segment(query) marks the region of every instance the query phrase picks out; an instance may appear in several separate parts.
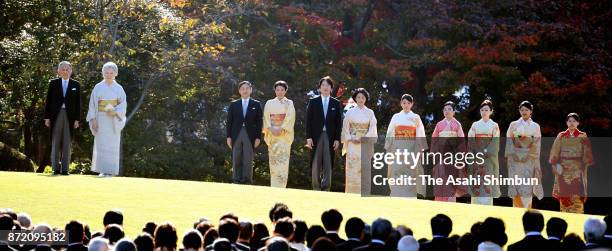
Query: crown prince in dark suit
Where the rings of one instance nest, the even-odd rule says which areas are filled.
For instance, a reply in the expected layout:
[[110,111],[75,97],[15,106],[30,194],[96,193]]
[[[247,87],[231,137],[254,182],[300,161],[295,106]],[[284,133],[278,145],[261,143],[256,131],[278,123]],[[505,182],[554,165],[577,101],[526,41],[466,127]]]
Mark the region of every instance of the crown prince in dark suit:
[[261,140],[263,118],[263,114],[260,102],[251,98],[252,88],[252,84],[246,80],[239,83],[239,91],[241,99],[236,100],[231,103],[228,110],[226,127],[227,135],[227,143],[232,151],[233,183],[252,184],[253,168],[253,163],[254,149],[260,144]]
[[307,139],[307,147],[311,149],[312,184],[314,190],[318,190],[329,191],[331,187],[332,169],[334,161],[334,152],[338,149],[339,145],[342,125],[342,108],[340,102],[336,99],[330,96],[334,84],[331,78],[328,76],[323,78],[319,82],[319,88],[321,95],[309,100],[307,111],[306,129]]
[[46,127],[50,128],[52,145],[51,154],[51,162],[54,174],[60,174],[67,175],[69,166],[71,161],[71,136],[74,132],[74,129],[79,127],[79,123],[81,111],[80,91],[80,83],[70,78],[72,71],[72,67],[70,63],[66,61],[61,61],[58,66],[57,72],[60,78],[50,80],[46,100],[44,120]]

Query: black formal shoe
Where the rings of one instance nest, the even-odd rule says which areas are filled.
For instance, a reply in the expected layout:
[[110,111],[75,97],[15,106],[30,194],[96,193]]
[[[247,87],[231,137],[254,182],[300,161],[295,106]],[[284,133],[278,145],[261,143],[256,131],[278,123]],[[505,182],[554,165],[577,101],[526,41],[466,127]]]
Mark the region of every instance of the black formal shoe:
[[67,172],[62,172],[61,175],[69,175],[69,173]]
[[55,171],[54,170],[53,175],[60,175],[60,172]]

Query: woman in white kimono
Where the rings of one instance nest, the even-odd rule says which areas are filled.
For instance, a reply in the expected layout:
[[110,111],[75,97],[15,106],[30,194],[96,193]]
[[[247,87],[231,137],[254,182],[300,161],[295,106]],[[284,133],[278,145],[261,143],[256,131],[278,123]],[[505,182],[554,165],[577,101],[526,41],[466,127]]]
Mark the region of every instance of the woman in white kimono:
[[539,180],[538,184],[519,185],[508,185],[508,196],[513,199],[513,207],[531,208],[533,195],[536,195],[539,199],[543,199],[543,190],[541,182],[542,173],[540,167],[541,130],[538,124],[531,119],[533,109],[533,105],[528,101],[523,101],[519,106],[520,118],[510,124],[507,132],[506,149],[505,155],[508,165],[508,177],[516,177],[525,180],[536,178]]
[[274,86],[276,98],[268,100],[265,105],[263,119],[263,124],[264,140],[268,146],[271,186],[285,188],[287,185],[289,164],[291,149],[291,145],[294,139],[295,108],[292,101],[284,96],[289,88],[285,81],[277,81]]
[[[385,150],[389,153],[394,153],[398,150],[403,153],[406,149],[409,154],[421,154],[421,159],[424,157],[423,150],[427,149],[427,143],[424,126],[419,116],[411,111],[414,101],[413,97],[407,93],[401,96],[401,103],[402,111],[393,115],[386,133]],[[407,184],[390,186],[390,196],[416,198],[418,194],[425,195],[425,187],[420,181],[420,175],[425,175],[420,161],[416,163],[400,163],[402,164],[395,163],[388,166],[388,178],[392,178],[407,177],[416,178],[416,185],[411,185]],[[408,156],[409,162],[413,159]]]
[[482,154],[484,159],[483,164],[474,164],[468,167],[468,175],[477,178],[479,177],[480,183],[469,186],[469,190],[472,204],[493,205],[493,198],[498,198],[501,194],[499,185],[484,185],[485,181],[483,177],[489,175],[499,176],[499,159],[498,161],[500,131],[498,124],[489,118],[493,112],[493,103],[489,100],[484,100],[480,106],[480,111],[481,119],[473,123],[468,132],[468,145],[470,150],[476,154]]
[[126,95],[122,87],[114,80],[118,73],[118,68],[116,64],[109,62],[103,65],[102,72],[104,80],[97,84],[92,91],[89,104],[89,108],[86,119],[89,123],[94,139],[92,162],[92,171],[99,173],[99,176],[104,177],[118,175],[119,171],[120,139],[121,131],[125,125],[126,121],[126,107],[127,109]]
[[[358,88],[353,93],[352,98],[355,102],[356,106],[347,111],[344,117],[341,138],[343,145],[343,154],[346,154],[345,179],[345,193],[362,193],[362,183],[367,186],[363,189],[364,195],[369,195],[371,190],[368,182],[371,180],[371,166],[369,165],[373,152],[373,145],[376,141],[377,137],[377,121],[373,111],[364,105],[369,101],[369,93],[363,88]],[[362,161],[368,162],[362,165]]]

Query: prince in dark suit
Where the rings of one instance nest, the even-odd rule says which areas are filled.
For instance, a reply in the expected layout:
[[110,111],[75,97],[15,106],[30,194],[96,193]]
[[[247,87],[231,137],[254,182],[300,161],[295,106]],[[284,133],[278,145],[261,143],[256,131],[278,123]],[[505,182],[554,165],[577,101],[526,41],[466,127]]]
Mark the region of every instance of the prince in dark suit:
[[51,128],[51,139],[52,143],[51,156],[51,162],[54,174],[60,174],[67,175],[70,162],[71,150],[71,136],[75,128],[79,128],[80,113],[81,115],[80,83],[70,78],[73,69],[68,61],[62,61],[58,66],[57,72],[60,78],[50,80],[47,94],[44,119],[46,127]]
[[340,102],[336,99],[330,96],[334,84],[331,78],[329,76],[322,78],[319,82],[319,88],[321,96],[309,100],[307,111],[306,129],[307,139],[307,147],[313,150],[311,152],[312,184],[314,190],[324,190],[329,191],[331,187],[332,169],[334,161],[334,151],[338,149],[339,145],[342,125],[342,108]]
[[242,98],[232,102],[229,107],[227,117],[226,129],[227,135],[227,143],[232,151],[233,183],[252,184],[253,161],[254,149],[260,144],[261,140],[263,117],[262,109],[259,101],[250,98],[252,91],[252,84],[247,81],[242,81],[239,85],[239,92]]

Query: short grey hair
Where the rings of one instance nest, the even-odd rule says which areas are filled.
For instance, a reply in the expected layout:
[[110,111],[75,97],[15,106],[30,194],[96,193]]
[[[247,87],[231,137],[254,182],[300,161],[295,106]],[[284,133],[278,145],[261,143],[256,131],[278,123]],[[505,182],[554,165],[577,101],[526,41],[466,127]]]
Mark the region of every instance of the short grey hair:
[[48,234],[53,232],[52,228],[47,224],[46,223],[43,223],[36,225],[33,230],[34,233],[41,233]]
[[594,242],[601,239],[603,236],[606,230],[606,223],[602,220],[597,218],[591,217],[585,221],[584,228],[584,236],[586,241],[589,242]]
[[108,62],[104,64],[102,68],[102,74],[104,74],[104,71],[108,69],[113,70],[117,75],[118,73],[118,67],[115,63],[111,62]]
[[97,237],[95,238],[94,238],[89,242],[88,251],[108,251],[109,249],[109,241],[106,239],[102,237]]
[[114,247],[114,251],[136,251],[137,249],[137,248],[134,242],[127,238],[122,238],[122,239],[118,241]]
[[72,68],[72,66],[70,62],[66,61],[61,61],[58,65],[58,70],[62,68],[63,67],[68,67]]
[[22,227],[28,229],[30,228],[32,220],[31,219],[30,215],[29,215],[26,213],[19,213],[17,216],[17,220]]
[[398,251],[418,251],[419,249],[419,244],[417,240],[412,236],[410,235],[406,235],[401,238],[398,243]]

